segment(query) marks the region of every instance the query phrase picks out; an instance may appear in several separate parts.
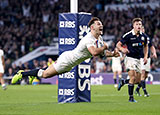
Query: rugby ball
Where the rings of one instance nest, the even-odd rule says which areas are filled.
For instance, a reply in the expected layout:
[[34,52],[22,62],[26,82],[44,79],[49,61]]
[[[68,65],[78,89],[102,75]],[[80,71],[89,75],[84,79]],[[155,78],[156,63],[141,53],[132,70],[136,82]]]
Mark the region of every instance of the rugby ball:
[[[104,46],[104,45],[103,41],[99,40],[97,40],[96,43],[96,47],[99,48]],[[105,51],[98,56],[101,58],[103,58],[105,55]]]

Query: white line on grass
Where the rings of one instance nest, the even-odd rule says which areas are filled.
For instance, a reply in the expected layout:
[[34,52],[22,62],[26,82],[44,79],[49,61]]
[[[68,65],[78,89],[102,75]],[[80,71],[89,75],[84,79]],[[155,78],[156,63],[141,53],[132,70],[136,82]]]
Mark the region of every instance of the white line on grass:
[[[129,94],[125,93],[127,94],[108,94],[104,95],[106,94],[100,95],[99,93],[98,95],[96,94],[91,95],[94,97],[99,97],[112,96],[127,96]],[[160,95],[160,93],[148,93],[151,95]]]
[[[127,94],[102,94],[104,95],[96,94],[92,94],[93,97],[99,97],[112,96],[112,97],[117,96],[127,96],[129,94],[125,93]],[[160,93],[148,93],[151,95],[160,95]],[[57,96],[52,96],[52,98],[57,98]]]

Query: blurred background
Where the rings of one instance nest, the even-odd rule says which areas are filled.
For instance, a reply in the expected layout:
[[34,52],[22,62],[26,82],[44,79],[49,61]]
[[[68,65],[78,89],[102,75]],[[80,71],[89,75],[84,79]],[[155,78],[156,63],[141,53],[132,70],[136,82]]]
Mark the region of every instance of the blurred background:
[[[27,70],[37,68],[41,68],[46,67],[50,60],[51,62],[56,60],[58,56],[58,13],[70,12],[70,0],[0,0],[0,48],[4,50],[5,58],[5,77],[12,77],[19,69],[23,69]],[[114,50],[116,43],[120,40],[122,35],[128,31],[132,29],[131,22],[133,18],[138,17],[142,18],[146,33],[152,40],[157,52],[158,59],[152,59],[151,64],[151,72],[160,72],[160,0],[79,0],[78,5],[78,11],[92,13],[92,15],[100,18],[103,23],[104,27],[104,41],[108,42],[110,46],[108,50]],[[92,61],[91,66],[91,73],[105,73],[112,72],[111,65],[112,62],[110,58],[102,59],[98,57],[94,57]],[[123,72],[126,72],[123,61],[122,62]],[[33,56],[39,52],[45,52],[39,55]],[[102,68],[98,68],[99,64],[104,66]],[[28,59],[25,61],[26,57]]]

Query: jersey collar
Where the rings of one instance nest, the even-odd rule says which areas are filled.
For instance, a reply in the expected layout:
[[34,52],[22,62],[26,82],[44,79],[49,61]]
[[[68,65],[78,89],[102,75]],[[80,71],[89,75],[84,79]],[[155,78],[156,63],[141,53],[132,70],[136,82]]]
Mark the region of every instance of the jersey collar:
[[[131,30],[133,35],[136,35],[134,31],[134,29]],[[140,33],[141,34],[142,34],[141,30]]]
[[92,39],[97,40],[93,35],[90,31],[90,35],[92,36]]

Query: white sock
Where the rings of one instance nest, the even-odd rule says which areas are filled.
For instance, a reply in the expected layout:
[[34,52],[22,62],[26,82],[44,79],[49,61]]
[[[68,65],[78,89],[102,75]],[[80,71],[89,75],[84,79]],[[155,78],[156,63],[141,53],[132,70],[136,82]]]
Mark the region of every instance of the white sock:
[[38,72],[37,76],[41,78],[43,75],[43,71],[45,70],[40,69]]
[[2,87],[5,87],[6,85],[7,84],[2,84]]
[[7,85],[6,84],[2,84],[2,89],[5,90],[7,89]]

